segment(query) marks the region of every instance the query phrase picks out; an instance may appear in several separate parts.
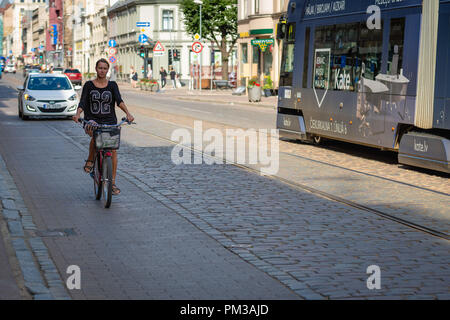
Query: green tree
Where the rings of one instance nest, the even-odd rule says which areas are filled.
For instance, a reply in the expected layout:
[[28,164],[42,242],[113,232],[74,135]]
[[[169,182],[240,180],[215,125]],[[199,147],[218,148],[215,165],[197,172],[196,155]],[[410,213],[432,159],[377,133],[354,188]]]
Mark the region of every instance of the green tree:
[[[212,41],[220,49],[222,56],[222,79],[228,80],[228,66],[229,58],[238,37],[237,32],[237,0],[203,0],[202,11],[202,38]],[[194,0],[181,0],[181,8],[184,15],[184,22],[187,32],[192,35],[200,32],[200,14],[199,5],[194,3]]]

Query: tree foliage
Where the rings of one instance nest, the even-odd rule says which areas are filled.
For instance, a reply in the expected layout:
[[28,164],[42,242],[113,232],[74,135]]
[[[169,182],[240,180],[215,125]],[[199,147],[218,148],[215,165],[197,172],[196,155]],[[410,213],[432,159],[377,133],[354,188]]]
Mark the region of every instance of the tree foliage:
[[[228,78],[228,62],[229,56],[238,38],[237,31],[237,0],[203,0],[202,11],[202,38],[213,42],[222,51],[222,65]],[[181,0],[181,8],[184,15],[184,23],[189,34],[193,35],[200,32],[200,14],[199,5],[192,0]]]

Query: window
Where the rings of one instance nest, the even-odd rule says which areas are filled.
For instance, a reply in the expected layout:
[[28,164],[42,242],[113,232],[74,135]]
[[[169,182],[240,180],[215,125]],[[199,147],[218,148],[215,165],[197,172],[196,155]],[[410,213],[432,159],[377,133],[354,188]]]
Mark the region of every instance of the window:
[[69,90],[72,88],[67,78],[61,77],[32,77],[28,83],[28,89],[31,90]]
[[307,88],[307,82],[308,76],[307,78],[308,73],[309,63],[309,54],[310,34],[310,27],[307,27],[305,33],[305,42],[304,57],[303,76],[303,88]]
[[372,80],[380,73],[382,57],[382,30],[369,30],[364,22],[348,24],[326,26],[316,27],[314,43],[315,42],[313,82],[316,89],[326,89],[340,91],[355,91],[357,84],[362,76],[367,79]]
[[252,46],[253,55],[252,62],[254,64],[259,64],[260,62],[260,51],[259,46]]
[[259,14],[259,0],[254,0],[255,9],[255,13],[258,14]]
[[243,64],[247,64],[248,62],[248,45],[247,43],[243,43],[242,45],[241,43],[241,61]]
[[402,63],[404,40],[405,18],[398,19],[391,19],[390,36],[390,44],[388,64],[388,74],[395,75],[399,75],[402,68]]
[[173,10],[163,10],[162,24],[163,22],[162,28],[163,30],[168,31],[173,30]]
[[285,34],[285,38],[283,46],[282,60],[281,65],[280,82],[280,86],[292,86],[293,80],[294,61],[295,39],[295,30],[296,26],[295,22],[290,24],[287,24],[286,28],[287,32]]

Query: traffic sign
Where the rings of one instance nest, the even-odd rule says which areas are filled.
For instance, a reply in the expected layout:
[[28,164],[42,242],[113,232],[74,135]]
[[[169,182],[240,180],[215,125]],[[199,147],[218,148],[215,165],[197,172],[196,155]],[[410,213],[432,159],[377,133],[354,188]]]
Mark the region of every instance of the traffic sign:
[[146,43],[148,41],[148,37],[144,34],[140,34],[139,37],[139,42],[142,43]]
[[194,39],[198,41],[199,39],[200,41],[200,37],[201,38],[199,34],[198,33],[194,35]]
[[115,63],[117,60],[115,56],[111,56],[110,55],[109,60],[111,63]]
[[150,22],[136,22],[136,27],[150,27]]
[[110,56],[114,56],[117,52],[117,49],[112,47],[108,50]]
[[199,42],[194,42],[192,46],[192,51],[196,53],[200,53],[203,49],[203,45]]
[[159,57],[164,56],[165,52],[163,51],[156,51],[158,52],[153,52],[153,54],[155,57]]
[[162,44],[158,41],[155,45],[155,46],[153,50],[153,52],[164,52],[165,50]]
[[112,40],[114,39],[110,40],[109,39],[108,45],[111,47],[115,47],[117,44],[116,40]]

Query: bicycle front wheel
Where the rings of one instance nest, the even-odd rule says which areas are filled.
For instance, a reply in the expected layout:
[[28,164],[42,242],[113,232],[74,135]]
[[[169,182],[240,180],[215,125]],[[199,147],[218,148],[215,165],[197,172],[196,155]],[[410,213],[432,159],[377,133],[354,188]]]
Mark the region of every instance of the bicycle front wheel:
[[93,179],[94,183],[94,191],[96,199],[96,200],[100,200],[100,199],[102,195],[102,165],[101,160],[102,162],[101,156],[97,155],[95,158],[94,162],[94,166],[92,174]]
[[104,158],[103,165],[102,183],[103,191],[103,196],[105,208],[109,208],[111,204],[112,196],[112,157],[108,156]]

